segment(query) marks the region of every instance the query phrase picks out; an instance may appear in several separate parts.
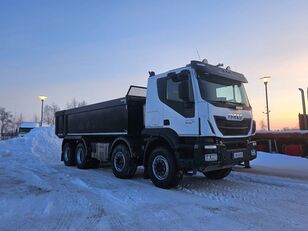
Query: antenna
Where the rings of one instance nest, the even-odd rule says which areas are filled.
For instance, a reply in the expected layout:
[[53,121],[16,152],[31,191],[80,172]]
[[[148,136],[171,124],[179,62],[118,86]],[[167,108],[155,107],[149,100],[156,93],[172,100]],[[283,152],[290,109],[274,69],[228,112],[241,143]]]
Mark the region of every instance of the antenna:
[[196,50],[199,60],[201,61],[201,57],[200,57],[197,47]]

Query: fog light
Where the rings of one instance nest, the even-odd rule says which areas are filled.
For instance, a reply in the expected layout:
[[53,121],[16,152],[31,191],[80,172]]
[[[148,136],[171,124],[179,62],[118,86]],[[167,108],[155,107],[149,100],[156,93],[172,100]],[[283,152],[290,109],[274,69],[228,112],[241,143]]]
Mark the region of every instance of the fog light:
[[211,154],[206,154],[205,157],[205,161],[217,161],[218,159],[218,158],[217,154],[213,153]]
[[252,156],[256,156],[256,150],[252,149],[254,150],[251,150],[251,154]]
[[215,145],[204,145],[204,149],[217,149],[217,146]]
[[255,141],[251,141],[252,146],[257,146],[257,142]]

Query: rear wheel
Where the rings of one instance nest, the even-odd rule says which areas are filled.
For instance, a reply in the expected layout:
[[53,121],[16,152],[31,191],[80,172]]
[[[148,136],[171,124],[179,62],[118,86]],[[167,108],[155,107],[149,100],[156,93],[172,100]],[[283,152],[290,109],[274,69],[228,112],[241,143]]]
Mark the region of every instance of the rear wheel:
[[89,167],[89,163],[86,151],[86,149],[83,143],[79,143],[76,148],[75,154],[76,158],[76,163],[78,168],[83,169],[85,169]]
[[112,166],[113,174],[117,177],[122,179],[126,179],[131,178],[133,177],[137,169],[137,164],[135,159],[131,157],[130,151],[129,150],[126,145],[122,144],[118,144],[120,145],[116,145],[112,152]]
[[65,143],[65,145],[63,147],[63,160],[65,165],[68,166],[74,166],[75,164],[75,160],[74,149],[73,145],[69,143]]
[[168,189],[174,187],[175,187],[179,184],[182,179],[183,175],[182,172],[178,171],[177,169],[175,160],[173,156],[170,151],[165,148],[160,147],[155,149],[151,152],[148,164],[148,168],[150,177],[154,185],[161,188]]
[[222,179],[229,175],[232,169],[233,168],[224,168],[226,169],[214,170],[216,171],[203,172],[203,173],[207,178],[212,179]]

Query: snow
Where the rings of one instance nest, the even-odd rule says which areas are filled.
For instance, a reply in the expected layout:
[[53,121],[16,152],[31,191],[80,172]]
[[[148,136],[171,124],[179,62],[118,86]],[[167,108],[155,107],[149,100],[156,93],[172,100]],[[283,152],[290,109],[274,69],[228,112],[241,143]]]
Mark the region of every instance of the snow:
[[306,158],[291,156],[284,155],[276,153],[272,153],[258,152],[258,158],[254,161],[252,163],[253,172],[258,173],[269,174],[274,175],[294,178],[299,179],[304,179],[308,180],[308,159]]
[[135,178],[128,180],[115,179],[109,165],[98,169],[81,170],[74,167],[65,167],[60,160],[61,140],[55,136],[53,128],[34,128],[26,137],[15,138],[10,140],[0,142],[0,230],[130,230],[262,230],[307,230],[308,224],[307,216],[308,212],[308,159],[268,153],[258,153],[258,158],[251,163],[252,169],[245,169],[241,167],[235,167],[232,173],[223,180],[208,180],[202,175],[185,177],[182,183],[177,188],[170,190],[165,190],[154,187],[150,180],[143,179],[142,169],[138,169]]
[[295,134],[293,133],[300,134],[308,134],[308,130],[270,130],[272,131],[264,130],[257,130],[256,133],[259,134]]

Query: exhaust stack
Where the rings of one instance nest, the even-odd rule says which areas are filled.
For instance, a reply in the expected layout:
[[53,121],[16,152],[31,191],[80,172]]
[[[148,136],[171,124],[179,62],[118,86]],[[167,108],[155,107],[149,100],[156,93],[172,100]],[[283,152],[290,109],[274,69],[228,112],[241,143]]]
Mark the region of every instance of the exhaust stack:
[[[304,124],[304,128],[305,130],[308,129],[307,126],[307,121],[306,116],[307,118],[306,109],[305,99],[304,90],[301,88],[299,88],[300,93],[301,91],[302,103],[303,110]],[[308,88],[307,90],[307,95],[308,93]],[[308,98],[308,95],[307,96]]]

